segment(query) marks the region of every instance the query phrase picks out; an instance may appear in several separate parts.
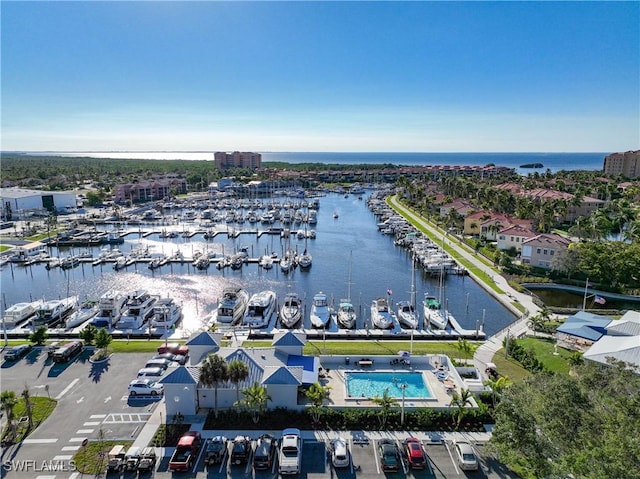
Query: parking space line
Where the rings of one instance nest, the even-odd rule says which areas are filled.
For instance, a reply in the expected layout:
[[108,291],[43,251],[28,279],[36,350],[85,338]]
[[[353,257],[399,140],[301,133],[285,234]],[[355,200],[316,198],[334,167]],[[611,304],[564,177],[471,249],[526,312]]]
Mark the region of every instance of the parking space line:
[[59,455],[53,457],[53,461],[66,461],[72,459],[73,455]]
[[56,438],[54,439],[25,439],[21,442],[24,444],[46,444],[55,443],[59,440]]
[[90,419],[103,419],[108,415],[104,414],[95,414],[90,416]]
[[373,446],[375,460],[377,472],[379,474],[381,473],[380,468],[379,459],[377,455],[377,441],[374,440],[374,448]]
[[453,464],[456,472],[456,474],[460,475],[460,471],[459,471],[455,460],[447,442],[445,440],[445,446]]
[[62,447],[61,451],[65,452],[66,451],[75,451],[79,450],[81,446],[79,445],[76,445],[72,446],[66,446]]
[[82,442],[87,438],[85,437],[76,437],[69,439],[69,442]]
[[76,479],[80,474],[79,472],[75,472],[71,474],[68,479]]
[[79,378],[75,378],[59,395],[55,397],[55,400],[59,400],[71,389],[72,389],[79,380]]
[[400,461],[405,475],[407,474],[408,470],[407,466],[405,465],[405,461],[403,456],[404,450],[401,446],[402,445],[398,445],[398,441],[394,440],[395,445],[398,452],[400,456]]
[[90,434],[95,430],[93,429],[80,429],[76,431],[76,434]]
[[37,479],[54,479],[57,477],[54,475],[40,475],[35,478]]
[[91,421],[83,423],[83,426],[96,426],[100,425],[100,421]]

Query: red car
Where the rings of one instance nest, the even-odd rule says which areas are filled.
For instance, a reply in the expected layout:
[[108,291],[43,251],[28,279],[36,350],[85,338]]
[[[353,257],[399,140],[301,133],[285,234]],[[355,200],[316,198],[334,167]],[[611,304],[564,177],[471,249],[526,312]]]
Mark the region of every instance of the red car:
[[426,457],[421,443],[418,439],[413,437],[408,437],[404,442],[404,448],[407,460],[410,467],[414,469],[424,469],[426,466]]

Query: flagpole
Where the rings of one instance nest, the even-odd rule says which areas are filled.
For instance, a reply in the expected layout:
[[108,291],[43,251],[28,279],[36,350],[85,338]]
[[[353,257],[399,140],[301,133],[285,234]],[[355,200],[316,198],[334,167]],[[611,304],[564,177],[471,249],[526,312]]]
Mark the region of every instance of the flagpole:
[[586,309],[587,292],[589,284],[589,279],[587,278],[585,285],[585,289],[584,293],[582,310],[585,311]]

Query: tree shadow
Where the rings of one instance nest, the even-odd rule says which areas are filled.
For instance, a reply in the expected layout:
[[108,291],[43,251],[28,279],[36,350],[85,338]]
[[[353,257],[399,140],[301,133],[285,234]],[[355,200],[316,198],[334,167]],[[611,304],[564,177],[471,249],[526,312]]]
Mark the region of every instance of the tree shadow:
[[108,371],[110,364],[110,360],[108,359],[104,361],[96,362],[91,363],[91,368],[89,372],[89,376],[95,384],[100,381],[102,374]]

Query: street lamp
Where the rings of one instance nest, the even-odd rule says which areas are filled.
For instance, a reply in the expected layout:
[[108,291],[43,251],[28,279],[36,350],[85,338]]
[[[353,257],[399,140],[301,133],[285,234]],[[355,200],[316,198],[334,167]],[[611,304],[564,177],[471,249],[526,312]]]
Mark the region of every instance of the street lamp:
[[402,391],[401,413],[401,426],[404,425],[405,413],[405,391],[409,384],[405,382],[398,385],[398,386]]

